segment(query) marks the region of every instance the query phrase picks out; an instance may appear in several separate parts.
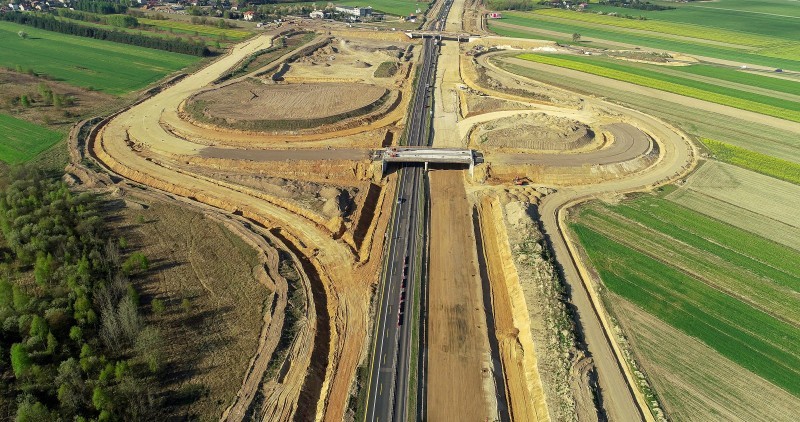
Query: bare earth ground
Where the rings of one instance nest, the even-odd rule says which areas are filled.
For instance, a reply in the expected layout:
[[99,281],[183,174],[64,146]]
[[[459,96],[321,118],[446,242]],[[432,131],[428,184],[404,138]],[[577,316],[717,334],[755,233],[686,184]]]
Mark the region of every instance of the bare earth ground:
[[658,394],[671,420],[703,421],[793,421],[800,412],[800,401],[786,392],[725,358],[699,341],[675,329],[627,301],[610,294],[616,313],[626,315],[620,320],[641,365]]
[[192,100],[206,103],[203,111],[207,116],[234,120],[289,120],[312,119],[332,116],[358,109],[375,102],[387,91],[383,88],[363,84],[347,83],[326,83],[266,84],[251,80],[235,83],[219,89],[205,92],[197,96]]
[[594,140],[594,134],[587,125],[572,119],[548,115],[543,113],[534,113],[536,114],[517,115],[491,121],[478,126],[472,133],[472,144],[481,149],[492,148],[519,149],[528,152],[540,153],[544,151],[565,151],[578,149],[588,145]]
[[486,384],[492,382],[491,366],[487,364],[488,344],[480,278],[477,273],[477,261],[471,211],[463,185],[463,173],[455,171],[434,171],[429,174],[431,187],[430,256],[429,298],[428,387],[428,418],[432,421],[476,421],[495,418],[494,385],[487,389]]
[[[163,391],[167,396],[167,409],[171,417],[208,420],[218,418],[236,395],[249,362],[257,347],[266,305],[273,293],[253,275],[258,262],[255,250],[226,229],[198,213],[176,206],[148,200],[143,202],[145,210],[136,202],[113,213],[112,224],[117,232],[125,236],[130,249],[144,253],[152,263],[144,279],[136,278],[132,280],[141,293],[143,306],[148,307],[153,299],[161,299],[167,307],[163,314],[151,315],[148,319],[165,333],[169,333],[166,344],[169,376]],[[186,310],[180,305],[185,298],[191,306]]]

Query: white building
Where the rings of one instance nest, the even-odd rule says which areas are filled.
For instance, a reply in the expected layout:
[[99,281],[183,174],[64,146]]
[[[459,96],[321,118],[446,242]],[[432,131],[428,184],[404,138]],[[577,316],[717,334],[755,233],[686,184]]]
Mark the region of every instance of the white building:
[[349,15],[356,17],[368,17],[372,15],[372,7],[360,7],[340,6],[336,6],[335,9],[336,12]]

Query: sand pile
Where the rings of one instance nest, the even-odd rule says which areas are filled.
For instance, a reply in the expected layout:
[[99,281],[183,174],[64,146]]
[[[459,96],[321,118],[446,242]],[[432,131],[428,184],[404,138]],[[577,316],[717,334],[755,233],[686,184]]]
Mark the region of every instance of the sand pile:
[[513,149],[521,149],[547,151],[566,151],[581,148],[591,143],[594,138],[594,134],[589,126],[575,120],[541,113],[521,114],[487,122],[477,127],[472,134],[474,143],[478,146]]

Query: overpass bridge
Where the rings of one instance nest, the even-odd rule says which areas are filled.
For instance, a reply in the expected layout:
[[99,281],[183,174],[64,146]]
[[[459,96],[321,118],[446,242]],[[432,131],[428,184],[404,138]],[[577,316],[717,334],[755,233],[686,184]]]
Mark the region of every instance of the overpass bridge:
[[383,150],[378,150],[373,153],[373,159],[382,161],[382,170],[384,174],[391,163],[423,163],[427,171],[429,163],[442,164],[460,164],[469,166],[471,176],[477,159],[474,151],[469,149],[432,148],[428,147],[391,147]]
[[410,38],[431,38],[447,40],[453,40],[465,42],[468,42],[481,36],[464,32],[452,32],[429,30],[415,30],[413,31],[406,31],[405,34]]

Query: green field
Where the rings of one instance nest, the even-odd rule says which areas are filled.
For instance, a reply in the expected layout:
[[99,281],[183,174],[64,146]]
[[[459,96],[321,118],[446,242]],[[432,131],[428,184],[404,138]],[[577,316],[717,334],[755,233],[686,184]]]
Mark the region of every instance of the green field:
[[64,138],[64,134],[50,130],[41,126],[0,113],[0,160],[8,164],[18,164],[26,162]]
[[[705,26],[735,31],[739,31],[800,41],[800,34],[797,30],[798,20],[800,9],[790,2],[779,0],[744,1],[740,0],[721,0],[716,2],[686,3],[653,1],[653,3],[674,7],[674,10],[658,11],[648,11],[594,4],[589,7],[588,11],[616,12],[621,15],[643,16],[650,20],[672,22]],[[758,5],[767,7],[753,7]]]
[[138,20],[140,24],[154,27],[163,30],[172,30],[173,32],[191,34],[197,33],[199,35],[217,37],[217,38],[224,37],[233,40],[240,40],[246,38],[253,33],[242,29],[224,29],[206,25],[193,24],[189,22],[184,22],[169,20],[159,20],[140,18]]
[[653,196],[647,196],[615,206],[595,204],[582,208],[576,223],[570,224],[606,287],[611,291],[688,335],[696,338],[727,358],[796,396],[800,396],[800,351],[796,346],[800,341],[798,293],[800,289],[800,252],[704,216],[689,209]]
[[701,142],[712,154],[715,159],[728,163],[785,181],[800,185],[800,164],[775,158],[765,154],[762,154],[722,142],[705,138],[701,138]]
[[[587,22],[533,13],[515,12],[506,12],[502,20],[489,20],[490,29],[507,30],[512,28],[501,28],[501,24],[510,24],[519,26],[563,33],[567,38],[574,32],[580,33],[583,37],[588,37],[662,50],[673,51],[733,61],[744,64],[754,64],[778,68],[800,70],[800,56],[782,46],[778,49],[788,58],[773,57],[772,47],[763,47],[763,54],[757,53],[757,48],[744,45],[728,45],[700,39],[678,38],[674,36],[660,35],[656,32],[636,32],[636,28],[631,28]],[[521,38],[542,38],[534,32],[527,33],[524,29],[513,29]],[[628,21],[628,19],[611,18]],[[577,13],[573,15],[587,15]]]
[[794,102],[758,94],[736,90],[707,83],[698,82],[688,78],[682,78],[653,72],[636,67],[574,55],[544,55],[527,53],[517,56],[522,59],[567,68],[678,94],[789,120],[800,122],[800,104]]
[[[198,57],[74,36],[51,32],[6,22],[0,22],[0,43],[4,46],[0,51],[0,66],[11,68],[33,69],[34,71],[77,86],[94,88],[112,94],[119,95],[143,88],[174,72],[200,60]],[[28,39],[22,39],[16,34],[22,30],[28,34]]]
[[362,7],[371,6],[374,10],[397,16],[405,16],[413,14],[416,14],[416,9],[420,9],[424,13],[427,9],[430,3],[423,1],[397,0],[372,0],[368,1],[352,0],[335,1],[335,4],[349,6],[360,6]]

